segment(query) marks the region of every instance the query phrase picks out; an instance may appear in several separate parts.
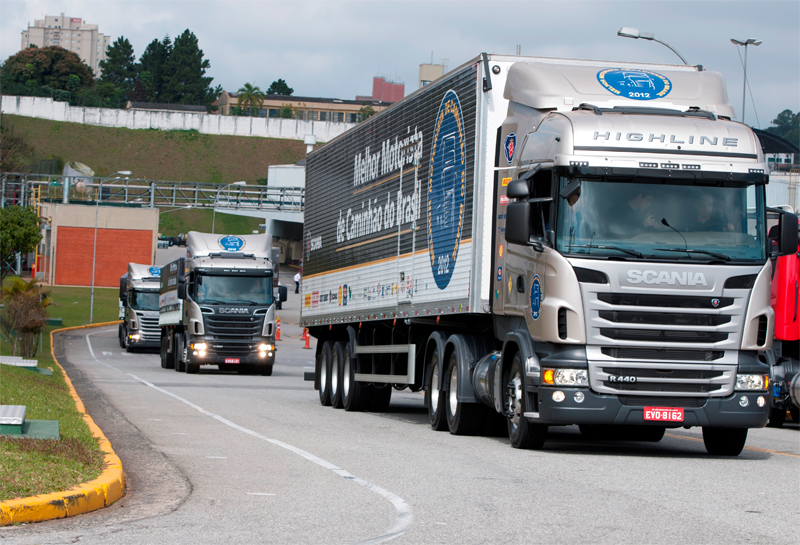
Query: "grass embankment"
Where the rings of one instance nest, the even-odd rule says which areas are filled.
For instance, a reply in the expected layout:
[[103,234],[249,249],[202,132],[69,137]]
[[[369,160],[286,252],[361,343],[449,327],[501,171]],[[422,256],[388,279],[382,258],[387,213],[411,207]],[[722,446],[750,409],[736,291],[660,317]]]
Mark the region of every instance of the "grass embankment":
[[191,209],[159,214],[159,232],[165,236],[176,236],[181,233],[187,233],[192,230],[207,233],[211,233],[212,221],[214,222],[214,232],[229,235],[247,235],[258,229],[259,224],[263,224],[265,220],[261,218],[234,215],[217,212],[215,220],[212,218],[213,210],[197,209]]
[[254,185],[257,179],[267,178],[269,165],[294,164],[305,156],[305,147],[302,141],[255,137],[208,135],[190,131],[137,130],[94,126],[9,115],[3,115],[3,134],[19,137],[31,152],[31,164],[46,158],[57,159],[61,162],[78,161],[90,166],[98,176],[106,176],[120,170],[131,170],[134,178],[143,179],[216,183],[229,183],[242,180]]
[[[83,325],[88,322],[90,288],[49,287],[52,298],[61,307],[49,307],[49,316],[62,318],[63,326],[47,326],[43,334],[42,349],[35,357],[39,362],[39,367],[52,369],[53,376],[49,377],[20,368],[0,364],[0,405],[25,405],[27,409],[26,418],[32,420],[59,420],[61,440],[21,439],[0,435],[0,501],[63,490],[95,478],[104,470],[103,455],[70,395],[62,373],[51,357],[49,332],[60,327]],[[95,301],[94,322],[116,321],[118,314],[117,289],[95,289]],[[0,355],[12,355],[12,350],[8,343],[0,339]]]

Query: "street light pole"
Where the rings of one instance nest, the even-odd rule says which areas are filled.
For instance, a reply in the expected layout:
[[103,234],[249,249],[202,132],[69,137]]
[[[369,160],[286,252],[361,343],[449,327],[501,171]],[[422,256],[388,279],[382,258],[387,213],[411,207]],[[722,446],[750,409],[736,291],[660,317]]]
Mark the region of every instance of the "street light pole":
[[214,201],[213,205],[212,222],[212,234],[215,234],[215,216],[217,204],[217,200],[220,192],[229,187],[234,185],[241,186],[246,185],[246,181],[238,181],[226,185],[217,190]]
[[667,47],[680,58],[685,65],[689,64],[682,55],[679,54],[675,49],[665,42],[662,41],[655,38],[653,33],[643,32],[636,28],[628,27],[622,27],[617,34],[618,36],[636,39],[643,39],[657,42]]
[[93,323],[93,306],[95,282],[96,260],[96,253],[97,233],[98,221],[99,201],[102,197],[102,188],[104,183],[116,175],[116,179],[120,179],[118,175],[126,176],[130,176],[132,171],[118,171],[101,180],[96,199],[96,210],[94,230],[93,258],[92,265],[92,278],[90,302],[90,316],[89,323]]
[[746,100],[747,78],[747,46],[751,45],[758,46],[763,42],[755,39],[748,39],[744,41],[733,39],[729,40],[736,46],[744,46],[744,66],[743,101],[741,122],[745,123],[745,108]]

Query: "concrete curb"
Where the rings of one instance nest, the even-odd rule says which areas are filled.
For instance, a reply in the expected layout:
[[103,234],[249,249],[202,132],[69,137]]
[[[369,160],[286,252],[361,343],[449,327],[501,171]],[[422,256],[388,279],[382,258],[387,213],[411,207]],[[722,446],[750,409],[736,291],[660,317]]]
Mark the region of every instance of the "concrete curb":
[[79,411],[93,434],[98,439],[101,451],[105,453],[104,459],[107,466],[97,479],[73,487],[68,490],[0,502],[0,527],[16,523],[37,522],[87,513],[110,505],[123,496],[125,488],[125,479],[121,462],[103,433],[86,412],[83,402],[79,397],[66,373],[56,359],[53,348],[53,334],[57,332],[118,324],[120,321],[113,321],[58,329],[50,332],[51,352],[54,361],[61,369],[66,383]]

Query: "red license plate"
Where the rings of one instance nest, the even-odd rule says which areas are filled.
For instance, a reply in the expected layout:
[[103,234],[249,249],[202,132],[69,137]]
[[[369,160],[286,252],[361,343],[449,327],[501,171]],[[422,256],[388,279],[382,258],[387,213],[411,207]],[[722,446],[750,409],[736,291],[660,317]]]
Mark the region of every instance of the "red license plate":
[[225,358],[224,361],[225,364],[238,364],[240,363],[240,359],[238,358]]
[[684,420],[684,408],[662,407],[644,407],[644,420],[649,421],[680,422]]

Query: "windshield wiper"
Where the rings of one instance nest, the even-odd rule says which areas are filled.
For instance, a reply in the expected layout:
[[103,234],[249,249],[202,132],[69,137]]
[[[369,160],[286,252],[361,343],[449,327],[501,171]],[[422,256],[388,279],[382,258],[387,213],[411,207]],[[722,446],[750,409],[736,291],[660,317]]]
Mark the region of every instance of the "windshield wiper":
[[673,248],[669,249],[663,248],[656,248],[655,251],[679,252],[684,253],[693,254],[703,254],[711,256],[724,261],[730,261],[732,258],[724,254],[712,252],[704,250],[690,249]]
[[606,249],[619,251],[635,257],[642,258],[645,256],[637,251],[616,246],[602,245],[571,245],[571,247],[579,248],[602,249]]

